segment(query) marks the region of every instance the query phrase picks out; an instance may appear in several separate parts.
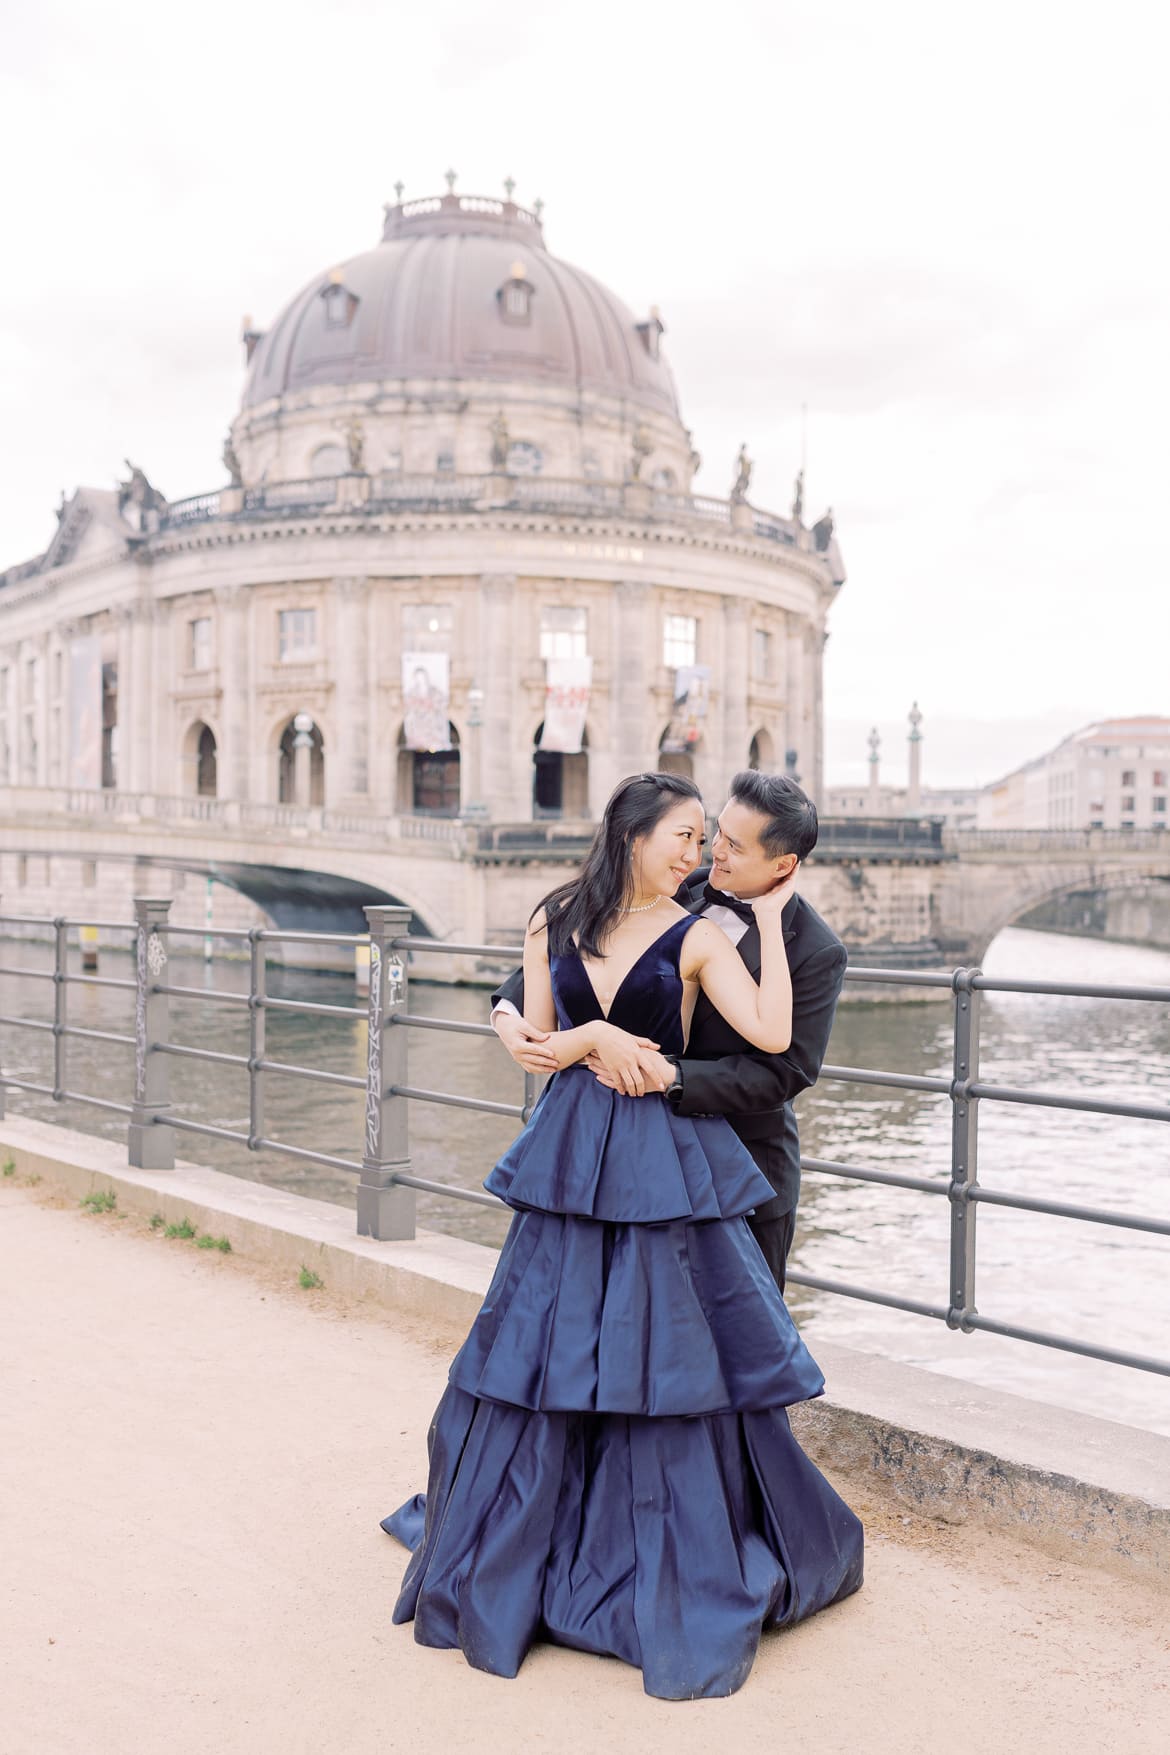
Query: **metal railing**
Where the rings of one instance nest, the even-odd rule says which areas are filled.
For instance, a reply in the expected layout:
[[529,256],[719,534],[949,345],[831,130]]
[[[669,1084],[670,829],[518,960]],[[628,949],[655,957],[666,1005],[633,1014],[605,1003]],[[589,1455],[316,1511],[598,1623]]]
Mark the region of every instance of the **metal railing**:
[[[410,1171],[408,1104],[425,1101],[527,1122],[539,1095],[539,1080],[525,1073],[522,1103],[512,1104],[413,1086],[409,1078],[407,1031],[414,1028],[490,1037],[491,1026],[415,1014],[409,1009],[408,955],[475,956],[496,967],[520,961],[519,947],[445,942],[409,935],[410,909],[397,905],[367,906],[369,936],[254,929],[215,933],[248,945],[250,964],[248,993],[184,986],[163,980],[169,938],[206,938],[206,928],[170,925],[168,900],[135,898],[135,923],[85,922],[106,931],[134,932],[135,977],[132,981],[69,971],[70,920],[0,914],[0,929],[8,925],[53,927],[54,958],[52,971],[0,965],[0,975],[53,983],[53,1021],[0,1014],[0,1026],[49,1033],[53,1040],[53,1084],[15,1078],[0,1071],[0,1118],[6,1089],[29,1091],[126,1115],[130,1165],[157,1170],[173,1169],[175,1132],[214,1137],[356,1174],[358,1234],[378,1239],[414,1238],[416,1191],[503,1210],[492,1195],[419,1178]],[[992,1333],[1170,1377],[1170,1360],[1113,1348],[984,1315],[976,1307],[977,1221],[979,1206],[992,1206],[1170,1238],[1170,1219],[1024,1195],[982,1186],[977,1177],[980,1105],[988,1101],[1170,1123],[1170,1106],[1049,1090],[1027,1090],[985,1081],[979,1077],[981,997],[986,992],[1170,1003],[1170,987],[1061,983],[988,977],[976,968],[945,972],[849,967],[846,982],[864,987],[935,988],[953,997],[952,1066],[950,1078],[826,1064],[820,1079],[938,1095],[951,1105],[951,1161],[949,1177],[920,1176],[804,1156],[803,1172],[946,1198],[950,1208],[947,1294],[935,1304],[791,1269],[791,1283],[942,1321],[954,1331]],[[365,1124],[362,1156],[348,1159],[271,1137],[265,1128],[265,1082],[273,1074],[365,1091]],[[369,946],[369,1002],[360,1007],[276,998],[266,992],[266,945],[282,942],[337,947]],[[266,1055],[265,1022],[271,1010],[367,1022],[365,1078],[272,1060]],[[247,1133],[177,1116],[170,1106],[169,1061],[178,1056],[246,1070],[249,1082],[249,1122]],[[170,1042],[171,997],[248,1008],[250,1050],[242,1056]],[[125,1103],[69,1089],[67,1046],[72,1037],[135,1047],[133,1102]],[[85,1029],[69,1024],[67,994],[73,982],[126,991],[134,995],[134,1034]]]

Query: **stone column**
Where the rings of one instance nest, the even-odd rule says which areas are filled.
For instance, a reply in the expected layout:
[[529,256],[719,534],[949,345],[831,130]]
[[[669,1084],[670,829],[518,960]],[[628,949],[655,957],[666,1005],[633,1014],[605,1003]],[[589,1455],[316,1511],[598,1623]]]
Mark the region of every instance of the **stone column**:
[[122,604],[115,611],[117,681],[116,704],[116,759],[115,772],[116,790],[125,793],[141,792],[134,749],[134,723],[136,702],[149,685],[147,677],[135,675],[133,636],[135,604]]
[[524,821],[531,816],[531,752],[526,743],[526,725],[517,725],[516,688],[519,665],[513,626],[516,579],[514,574],[484,574],[480,581],[480,633],[477,683],[483,689],[482,762],[484,797],[490,819]]
[[591,801],[594,817],[599,816],[605,800],[620,779],[656,766],[655,734],[649,723],[648,651],[653,662],[653,632],[647,624],[651,601],[649,589],[644,582],[623,580],[616,583],[611,594],[611,640],[610,759],[606,773],[591,759],[590,784]]
[[868,737],[869,757],[869,776],[866,807],[869,815],[874,816],[880,814],[880,735],[876,727],[873,727]]
[[326,790],[329,801],[353,797],[365,801],[369,791],[368,754],[369,724],[369,677],[368,580],[364,577],[335,579],[338,633],[336,669],[337,684],[335,730],[339,759],[326,764]]
[[748,723],[749,649],[748,604],[740,597],[728,597],[723,600],[724,657],[722,676],[722,750],[725,779],[747,767],[751,728]]
[[[806,744],[805,706],[806,702],[803,629],[798,619],[789,618],[788,635],[785,652],[787,680],[787,700],[785,770],[799,777],[806,774],[811,753]],[[795,752],[794,763],[790,766],[790,752]]]
[[909,715],[909,762],[906,807],[907,814],[919,814],[922,808],[921,785],[922,715],[915,701]]
[[[119,674],[119,718],[121,753],[125,774],[119,783],[127,790],[140,793],[169,790],[170,783],[161,769],[169,754],[171,767],[181,762],[181,751],[164,751],[153,740],[151,730],[152,713],[151,704],[157,673],[152,670],[151,649],[154,606],[150,600],[140,600],[131,607],[128,639],[129,661],[129,697],[123,714],[121,668]],[[122,660],[120,643],[119,665]]]
[[811,794],[815,802],[823,796],[824,779],[824,652],[829,636],[824,627],[817,627],[812,634],[812,725],[814,756],[814,764]]
[[217,796],[239,801],[248,798],[248,731],[246,718],[251,691],[251,680],[248,674],[248,650],[245,588],[237,584],[221,588],[215,592],[216,620],[214,632],[216,663],[220,689],[219,739],[217,746]]

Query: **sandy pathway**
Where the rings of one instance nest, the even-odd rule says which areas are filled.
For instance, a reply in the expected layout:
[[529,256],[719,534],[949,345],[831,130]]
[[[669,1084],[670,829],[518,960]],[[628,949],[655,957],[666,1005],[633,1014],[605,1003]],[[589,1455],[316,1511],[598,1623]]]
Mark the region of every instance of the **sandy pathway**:
[[633,1670],[545,1647],[511,1683],[472,1672],[458,1654],[425,1650],[388,1620],[404,1559],[376,1522],[422,1481],[425,1430],[455,1336],[427,1337],[265,1274],[264,1270],[149,1233],[137,1220],[84,1214],[8,1182],[0,1190],[2,1355],[0,1494],[0,1750],[5,1755],[270,1755],[547,1751],[729,1751],[925,1755],[1086,1755],[1102,1746],[1129,1755],[1170,1747],[1170,1601],[1109,1577],[921,1522],[881,1516],[855,1487],[845,1490],[870,1521],[868,1584],[860,1596],[798,1629],[767,1638],[748,1686],[730,1701],[668,1704],[647,1699]]

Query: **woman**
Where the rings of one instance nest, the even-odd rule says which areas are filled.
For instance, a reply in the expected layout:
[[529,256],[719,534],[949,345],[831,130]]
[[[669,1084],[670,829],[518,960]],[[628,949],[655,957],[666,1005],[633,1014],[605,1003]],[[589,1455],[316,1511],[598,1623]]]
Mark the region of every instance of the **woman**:
[[[773,1192],[723,1117],[678,1118],[660,1094],[645,1094],[636,1056],[640,1044],[680,1054],[700,986],[739,1033],[770,1053],[788,1046],[792,997],[780,922],[789,884],[754,902],[763,946],[759,987],[719,928],[686,912],[671,898],[700,858],[704,820],[698,789],[680,775],[648,774],[624,781],[613,794],[580,876],[551,893],[530,919],[524,945],[525,1017],[550,1035],[559,1069],[526,1128],[485,1181],[516,1212],[485,1302],[454,1363],[430,1433],[430,1485],[382,1525],[413,1550],[395,1613],[424,1645],[460,1646],[473,1666],[511,1676],[537,1637],[640,1665],[648,1693],[671,1699],[731,1694],[748,1676],[762,1627],[791,1623],[852,1592],[861,1584],[861,1525],[792,1439],[785,1406],[821,1394],[824,1380],[798,1336],[744,1217]],[[598,1055],[619,1089],[610,1090],[578,1063]]]

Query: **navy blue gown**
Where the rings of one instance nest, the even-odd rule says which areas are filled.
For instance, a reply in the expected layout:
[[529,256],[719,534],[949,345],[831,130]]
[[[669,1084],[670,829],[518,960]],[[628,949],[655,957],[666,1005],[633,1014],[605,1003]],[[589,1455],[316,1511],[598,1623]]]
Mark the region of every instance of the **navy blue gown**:
[[[514,1677],[531,1643],[544,1640],[640,1665],[648,1694],[674,1699],[729,1695],[747,1679],[763,1628],[792,1624],[857,1590],[863,1577],[861,1524],[795,1442],[784,1408],[822,1393],[823,1379],[793,1324],[744,1216],[773,1193],[724,1117],[678,1117],[661,1095],[632,1098],[609,1091],[581,1066],[556,1075],[524,1130],[484,1182],[516,1212],[486,1299],[453,1365],[429,1434],[429,1486],[382,1523],[412,1551],[393,1620],[413,1619],[420,1644],[460,1648],[473,1667]],[[691,916],[673,923],[639,958],[616,993],[608,1018],[673,1053],[682,1052],[680,950]],[[604,1016],[584,966],[575,953],[551,957],[557,1021],[566,1029]]]

